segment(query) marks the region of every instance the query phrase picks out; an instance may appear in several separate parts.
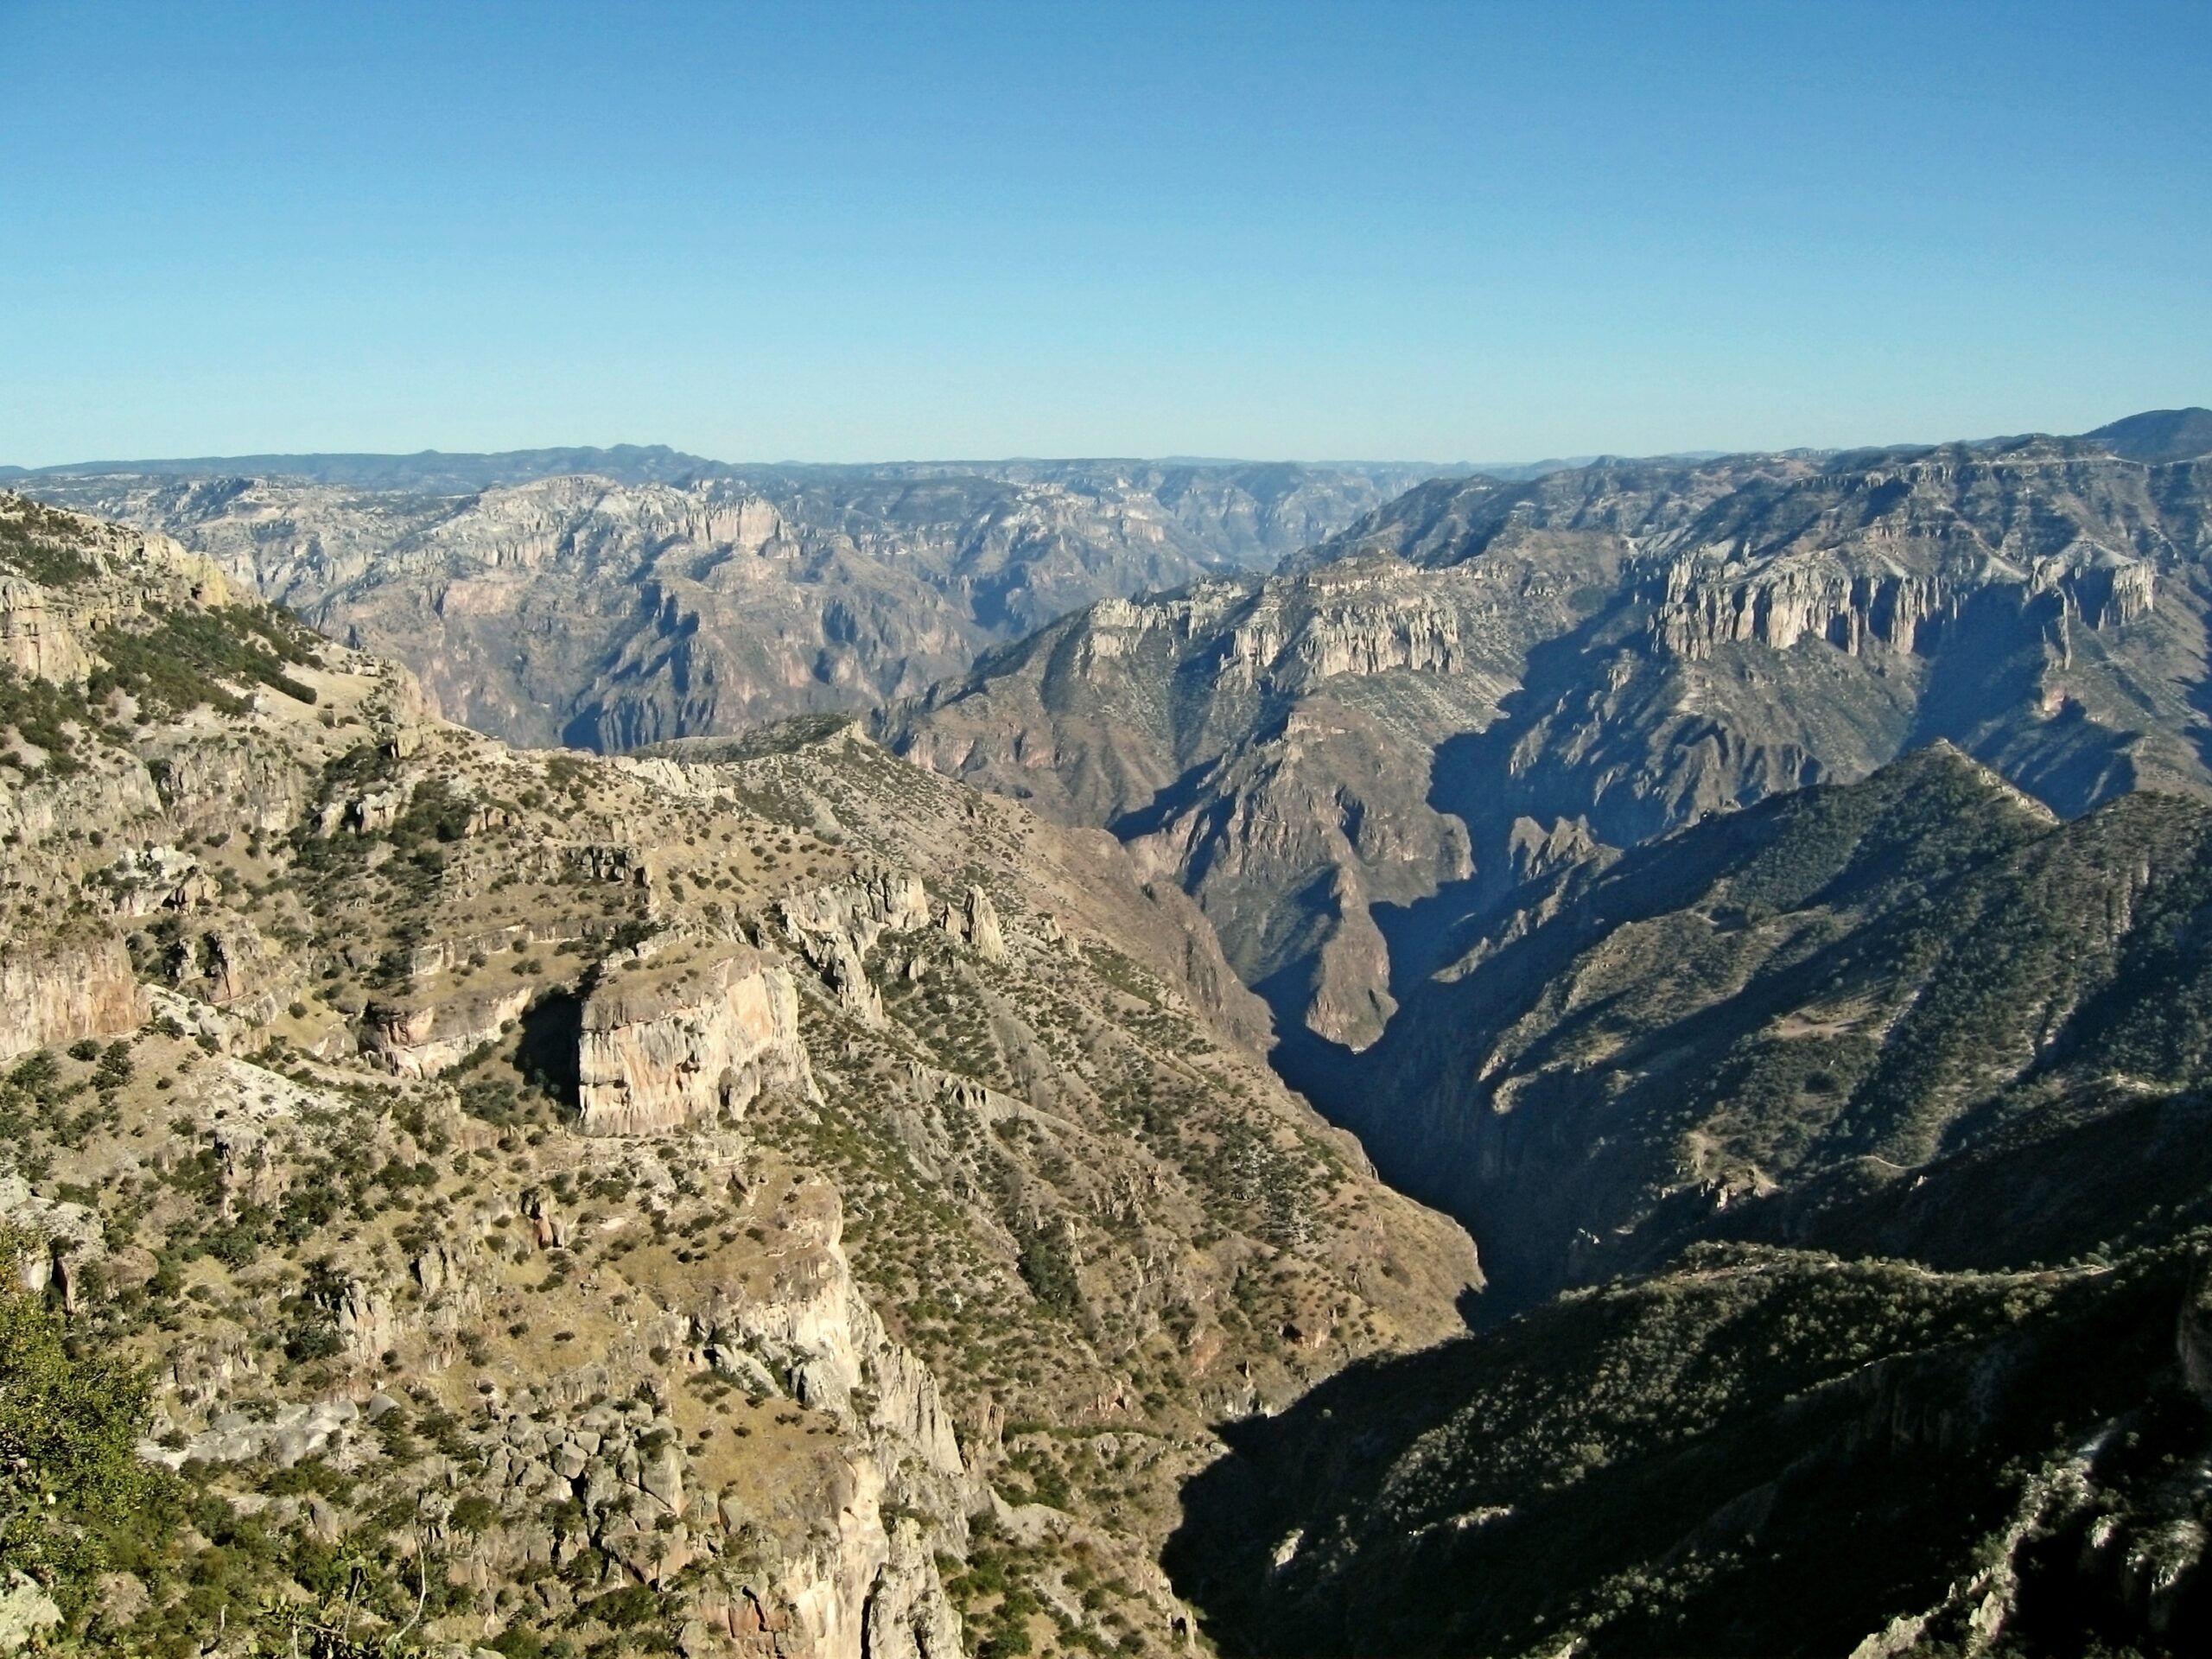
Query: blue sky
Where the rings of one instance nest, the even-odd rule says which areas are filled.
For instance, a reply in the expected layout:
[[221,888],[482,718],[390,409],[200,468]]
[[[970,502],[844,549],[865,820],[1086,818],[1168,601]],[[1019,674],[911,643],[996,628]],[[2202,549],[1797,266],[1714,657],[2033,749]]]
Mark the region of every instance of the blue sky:
[[2212,400],[2212,4],[1948,5],[111,5],[0,2],[0,461],[32,464],[105,456],[662,442],[729,460],[1157,454],[1509,460],[1559,454],[1850,443],[2086,427],[2138,409]]

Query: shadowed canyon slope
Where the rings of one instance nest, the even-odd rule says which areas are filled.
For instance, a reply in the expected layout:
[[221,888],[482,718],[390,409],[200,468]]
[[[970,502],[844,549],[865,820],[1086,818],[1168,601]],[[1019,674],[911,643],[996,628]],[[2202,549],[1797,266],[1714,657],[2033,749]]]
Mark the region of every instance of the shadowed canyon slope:
[[1062,820],[1109,825],[1146,867],[1177,879],[1206,907],[1240,973],[1269,998],[1286,1027],[1356,1049],[1376,1041],[1408,987],[1466,947],[1509,893],[1548,871],[1814,781],[1856,779],[1908,750],[1945,738],[2066,814],[2135,787],[2212,788],[2205,618],[2212,600],[2212,460],[2135,460],[2120,450],[2186,448],[2195,427],[2178,418],[2113,438],[2018,439],[1929,449],[1598,464],[1516,484],[1478,478],[1424,484],[1269,576],[1207,581],[1168,596],[1107,601],[1054,625],[887,718],[888,741],[944,773],[1025,799]]
[[1958,1271],[1745,1246],[1700,1246],[1665,1274],[1560,1300],[1491,1333],[1339,1376],[1279,1416],[1233,1426],[1234,1454],[1193,1483],[1168,1562],[1224,1652],[1242,1655],[1760,1656],[2184,1655],[2212,1639],[2212,1596],[2202,1560],[2212,1416],[2203,1267],[2212,1236],[2198,1232],[2119,1259],[2015,1270]]
[[729,732],[798,712],[868,707],[965,671],[978,653],[1100,598],[1180,585],[1211,571],[1262,567],[1338,530],[1421,476],[1416,468],[1090,461],[741,469],[658,448],[473,456],[256,457],[254,468],[215,462],[139,463],[139,470],[71,469],[20,480],[25,493],[172,536],[330,635],[406,662],[445,715],[518,743],[619,750],[677,737]]
[[1235,1427],[1230,1454],[1191,1485],[1169,1564],[1228,1650],[1263,1654],[1847,1654],[2196,1652],[2212,1634],[2212,1580],[2202,1565],[2212,1467],[2212,805],[2137,791],[2065,823],[1953,750],[1932,748],[1853,784],[1783,796],[1560,878],[1509,943],[1484,949],[1415,997],[1363,1071],[1358,1126],[1384,1161],[1472,1217],[1503,1297],[1529,1310],[1481,1334],[1334,1378],[1279,1417]]
[[[1500,931],[1417,991],[1385,1039],[1356,1064],[1362,1089],[1344,1097],[1344,1114],[1388,1169],[1475,1224],[1499,1281],[1521,1300],[1658,1267],[1695,1237],[1752,1237],[1984,1265],[2055,1257],[2128,1234],[2140,1211],[2204,1192],[2212,1166],[2188,1147],[2190,1110],[2157,1103],[2212,1084],[2212,959],[2202,922],[2212,898],[2212,803],[2138,791],[2065,823],[1946,746],[1897,761],[1859,783],[1799,791],[1557,875]],[[2063,1190],[2000,1174],[2022,1144],[2069,1138],[2076,1149]],[[1977,1183],[2005,1196],[2000,1215],[1963,1197]]]

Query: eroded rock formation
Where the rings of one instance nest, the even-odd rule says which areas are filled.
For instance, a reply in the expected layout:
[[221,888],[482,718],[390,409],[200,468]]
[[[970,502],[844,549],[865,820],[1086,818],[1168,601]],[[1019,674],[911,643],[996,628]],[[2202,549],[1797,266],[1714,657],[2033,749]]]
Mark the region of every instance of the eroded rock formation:
[[134,1030],[146,1017],[145,1001],[121,941],[113,938],[41,944],[17,943],[0,947],[0,1061],[42,1047],[64,1046],[83,1038],[109,1038]]
[[641,964],[610,974],[583,1002],[579,1052],[579,1108],[586,1133],[642,1135],[740,1114],[764,1086],[807,1084],[807,1062],[798,1038],[797,995],[789,971],[747,946],[736,945]]

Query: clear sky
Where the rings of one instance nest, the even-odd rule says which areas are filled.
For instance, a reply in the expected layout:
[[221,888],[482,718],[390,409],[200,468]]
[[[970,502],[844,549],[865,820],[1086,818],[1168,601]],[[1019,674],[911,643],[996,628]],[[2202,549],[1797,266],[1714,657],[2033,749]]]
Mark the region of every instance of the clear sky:
[[2212,0],[2169,4],[466,4],[0,3],[0,462],[283,450],[400,450],[658,442],[730,460],[1124,454],[1491,460],[2076,430],[2141,408],[2212,402]]

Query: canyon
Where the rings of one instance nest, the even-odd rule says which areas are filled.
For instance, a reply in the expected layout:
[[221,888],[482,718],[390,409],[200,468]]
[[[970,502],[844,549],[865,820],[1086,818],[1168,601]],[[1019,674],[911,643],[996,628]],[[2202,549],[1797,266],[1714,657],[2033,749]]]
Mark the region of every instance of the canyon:
[[63,470],[0,498],[0,1109],[11,1135],[0,1205],[18,1319],[80,1400],[114,1401],[123,1460],[22,1533],[3,1616],[83,1644],[780,1656],[1219,1652],[2186,1651],[2212,1624],[2205,1573],[2208,908],[2212,416],[2182,410],[2083,434],[1850,452],[1618,460],[1465,476],[1135,462],[743,470],[659,450],[301,459],[215,478],[200,463]]
[[738,467],[665,451],[612,450],[447,457],[272,457],[35,474],[16,480],[27,495],[171,537],[330,635],[406,664],[443,715],[516,743],[622,750],[669,739],[725,733],[792,713],[866,708],[964,670],[978,653],[1098,598],[1175,587],[1211,571],[1264,567],[1344,525],[1421,474],[1414,468],[1086,461],[857,467]]
[[1103,825],[1205,907],[1241,976],[1268,996],[1287,1034],[1355,1052],[1378,1040],[1407,989],[1465,951],[1525,881],[1810,783],[1855,779],[1910,749],[1945,739],[2069,815],[2133,788],[2207,792],[2204,627],[2212,461],[2135,460],[2094,435],[1913,450],[1598,464],[1515,484],[1482,478],[1427,482],[1270,575],[1206,581],[1174,595],[1100,602],[879,718],[885,741],[924,764],[1069,822]]

